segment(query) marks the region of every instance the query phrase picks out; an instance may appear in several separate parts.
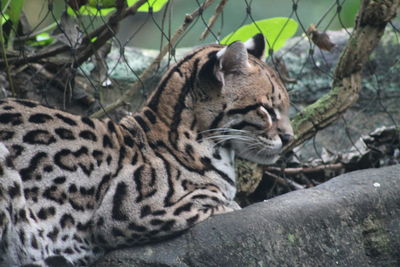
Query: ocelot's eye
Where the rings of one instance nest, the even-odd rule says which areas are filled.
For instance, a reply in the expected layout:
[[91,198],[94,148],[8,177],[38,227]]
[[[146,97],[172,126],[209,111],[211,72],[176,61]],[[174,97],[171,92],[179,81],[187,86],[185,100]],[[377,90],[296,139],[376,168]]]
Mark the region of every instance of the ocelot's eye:
[[265,104],[263,105],[262,105],[267,111],[271,117],[273,121],[276,121],[277,119],[277,115],[275,111],[271,106]]

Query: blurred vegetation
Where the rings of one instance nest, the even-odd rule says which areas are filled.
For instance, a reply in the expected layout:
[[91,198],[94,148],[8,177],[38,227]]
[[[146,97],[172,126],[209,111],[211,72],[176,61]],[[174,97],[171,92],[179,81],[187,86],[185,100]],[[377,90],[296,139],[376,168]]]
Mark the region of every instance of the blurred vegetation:
[[[199,37],[205,28],[205,24],[212,15],[218,2],[214,3],[212,7],[207,9],[190,30],[177,45],[181,47],[190,47],[206,43],[212,43],[221,39],[241,26],[250,23],[254,20],[259,20],[277,17],[290,17],[299,23],[297,34],[301,34],[311,24],[316,24],[320,30],[334,30],[353,26],[355,16],[360,4],[360,0],[346,0],[338,1],[341,3],[340,16],[337,16],[337,1],[320,1],[310,0],[292,1],[270,0],[229,0],[226,5],[222,15],[214,27],[212,33],[204,40],[199,42]],[[139,13],[132,17],[126,18],[121,25],[117,37],[123,45],[126,41],[132,46],[155,49],[159,48],[163,34],[158,27],[162,27],[164,17],[164,34],[168,36],[169,28],[171,33],[183,23],[185,14],[190,13],[201,4],[203,0],[169,0],[168,13],[165,6],[158,12],[153,14]],[[25,0],[24,10],[29,22],[33,27],[39,23],[47,13],[48,0]],[[54,22],[54,18],[59,18],[66,7],[62,1],[54,1],[52,14],[45,19],[40,28],[44,27]],[[87,18],[88,31],[105,22],[107,18],[101,17]],[[292,4],[298,2],[296,11]]]

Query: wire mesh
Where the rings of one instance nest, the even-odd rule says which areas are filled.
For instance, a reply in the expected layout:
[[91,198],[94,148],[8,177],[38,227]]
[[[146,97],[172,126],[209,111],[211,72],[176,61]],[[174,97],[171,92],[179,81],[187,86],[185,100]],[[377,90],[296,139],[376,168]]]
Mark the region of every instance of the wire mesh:
[[[279,73],[286,83],[291,99],[291,111],[292,115],[302,110],[309,104],[321,97],[331,89],[332,76],[341,52],[351,34],[354,17],[347,14],[350,7],[359,6],[359,1],[347,0],[317,1],[322,3],[295,0],[283,2],[276,8],[276,1],[247,0],[235,1],[169,0],[160,12],[139,12],[113,22],[113,14],[102,15],[98,4],[96,13],[88,16],[76,11],[67,16],[66,10],[71,9],[72,3],[78,4],[85,1],[69,1],[61,2],[43,0],[39,6],[40,13],[34,22],[20,30],[22,25],[2,24],[3,32],[15,35],[13,47],[2,51],[3,57],[0,65],[1,97],[12,96],[7,71],[12,70],[12,77],[19,96],[30,98],[79,114],[89,115],[102,108],[107,115],[116,120],[127,113],[135,111],[149,94],[167,67],[176,62],[188,50],[207,43],[219,43],[223,37],[252,22],[258,27],[258,20],[272,17],[275,8],[277,15],[295,20],[299,26],[296,36],[288,41],[282,50],[272,50],[278,40],[265,37],[271,51],[266,61],[280,71],[283,64],[288,73]],[[332,156],[351,151],[362,154],[356,141],[379,127],[393,125],[398,128],[400,121],[400,92],[397,71],[400,67],[399,60],[399,29],[395,20],[390,23],[381,44],[368,63],[364,71],[363,89],[357,103],[341,116],[341,120],[322,130],[310,140],[297,149],[293,159],[299,164],[310,164],[310,157],[320,164],[330,165]],[[309,27],[312,23],[320,33],[327,33],[335,46],[329,51],[315,44],[309,36]],[[169,52],[152,72],[151,79],[142,79],[141,74],[166,44]],[[138,80],[140,88],[122,103],[118,109],[108,110],[107,106],[120,98]],[[41,32],[50,32],[57,39],[51,45],[30,46]],[[296,183],[312,186],[322,182],[304,175],[293,179]],[[221,2],[226,2],[214,25],[209,25],[209,20]],[[174,33],[183,22],[189,25],[173,42]],[[111,44],[111,53],[100,54],[100,48]],[[7,9],[2,9],[0,16],[4,21],[8,21]],[[200,41],[199,36],[204,31],[210,32],[204,41]],[[198,14],[193,18],[188,18],[186,14],[198,9]],[[122,12],[125,7],[123,3],[121,9],[116,8],[115,13]],[[267,196],[278,187],[272,185]],[[393,151],[398,150],[398,143],[393,143]],[[293,184],[282,191],[292,190]],[[287,24],[283,24],[279,37]],[[278,174],[287,179],[284,172]],[[99,62],[104,63],[100,69]],[[102,26],[101,34],[97,34]]]

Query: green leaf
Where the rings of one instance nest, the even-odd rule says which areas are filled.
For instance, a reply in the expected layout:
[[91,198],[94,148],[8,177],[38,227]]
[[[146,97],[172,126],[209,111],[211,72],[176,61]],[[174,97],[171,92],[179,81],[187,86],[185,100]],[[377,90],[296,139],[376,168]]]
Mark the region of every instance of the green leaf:
[[0,15],[0,23],[1,27],[8,19],[9,21],[9,16],[6,14],[2,14],[4,15]]
[[9,14],[9,19],[10,19],[12,23],[14,28],[16,29],[18,25],[24,2],[24,0],[13,0],[10,4],[8,9],[7,12],[8,16]]
[[292,37],[296,33],[298,25],[297,22],[290,18],[276,17],[277,18],[266,19],[257,21],[254,23],[248,24],[243,26],[234,32],[226,36],[220,43],[227,45],[236,41],[240,41],[244,42],[246,41],[255,35],[261,32],[267,40],[266,55],[268,57],[268,50],[272,48],[274,52],[283,47],[288,38]]
[[35,41],[33,41],[29,42],[31,46],[43,46],[51,44],[54,40],[56,38],[54,38],[48,33],[44,32],[44,33],[37,34],[35,37]]
[[[89,0],[88,4],[80,7],[79,11],[75,12],[82,15],[99,16],[106,16],[111,12],[115,11],[115,0]],[[141,6],[138,10],[140,12],[149,12],[150,7],[152,7],[152,12],[159,12],[168,1],[169,0],[149,0]],[[139,0],[128,0],[127,3],[129,7],[136,3]],[[68,7],[68,15],[76,15],[74,10]]]

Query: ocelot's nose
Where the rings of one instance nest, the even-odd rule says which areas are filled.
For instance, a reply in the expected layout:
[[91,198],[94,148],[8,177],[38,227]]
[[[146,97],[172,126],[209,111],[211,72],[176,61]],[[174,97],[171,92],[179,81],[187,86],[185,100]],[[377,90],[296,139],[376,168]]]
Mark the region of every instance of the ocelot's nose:
[[292,136],[294,135],[288,134],[281,134],[278,136],[280,136],[282,143],[283,146],[287,145],[290,141],[292,141],[294,137]]

